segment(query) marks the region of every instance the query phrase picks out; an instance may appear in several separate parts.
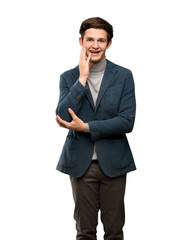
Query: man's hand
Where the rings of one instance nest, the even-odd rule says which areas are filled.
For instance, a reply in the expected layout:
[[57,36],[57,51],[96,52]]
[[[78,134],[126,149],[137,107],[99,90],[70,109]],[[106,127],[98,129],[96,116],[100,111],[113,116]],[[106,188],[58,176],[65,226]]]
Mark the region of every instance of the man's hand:
[[70,123],[61,119],[59,115],[57,115],[56,120],[56,121],[60,127],[63,127],[68,129],[77,131],[81,132],[85,132],[86,128],[86,124],[79,118],[76,115],[73,111],[73,110],[69,108],[68,110],[70,114],[72,117],[72,121]]
[[86,53],[86,48],[84,47],[82,47],[80,57],[79,65],[79,69],[80,73],[79,80],[83,85],[85,85],[90,73],[90,68],[91,68],[93,64],[91,61],[90,63],[91,55],[90,53],[88,57]]

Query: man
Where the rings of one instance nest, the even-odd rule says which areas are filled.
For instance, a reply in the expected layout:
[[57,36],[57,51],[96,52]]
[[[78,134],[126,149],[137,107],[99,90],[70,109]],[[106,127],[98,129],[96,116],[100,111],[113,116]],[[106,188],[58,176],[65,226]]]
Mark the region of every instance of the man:
[[82,48],[80,56],[79,65],[73,69],[63,73],[60,78],[60,96],[56,112],[56,120],[60,127],[68,128],[69,131],[56,169],[71,176],[70,177],[75,205],[74,217],[76,221],[77,236],[77,240],[96,240],[96,229],[98,222],[98,211],[101,210],[101,219],[105,230],[104,239],[109,240],[123,240],[123,227],[125,219],[124,202],[124,198],[127,173],[136,169],[132,154],[125,134],[131,132],[133,128],[135,116],[135,97],[133,77],[131,71],[115,64],[106,59],[105,55],[106,51],[112,44],[113,30],[112,26],[105,20],[97,17],[85,20],[81,25],[79,42]]

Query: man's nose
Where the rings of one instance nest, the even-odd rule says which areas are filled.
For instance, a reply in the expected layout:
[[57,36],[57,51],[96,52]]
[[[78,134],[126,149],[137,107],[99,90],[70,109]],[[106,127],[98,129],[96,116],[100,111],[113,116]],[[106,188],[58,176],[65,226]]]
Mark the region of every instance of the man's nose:
[[98,48],[99,46],[98,47],[98,42],[96,41],[94,41],[92,45],[93,48]]

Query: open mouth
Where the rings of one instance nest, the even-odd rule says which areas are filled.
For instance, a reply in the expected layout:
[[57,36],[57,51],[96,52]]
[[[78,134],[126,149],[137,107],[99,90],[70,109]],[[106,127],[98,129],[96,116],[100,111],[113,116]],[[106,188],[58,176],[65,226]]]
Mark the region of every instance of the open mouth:
[[92,56],[100,55],[98,54],[102,51],[90,51]]

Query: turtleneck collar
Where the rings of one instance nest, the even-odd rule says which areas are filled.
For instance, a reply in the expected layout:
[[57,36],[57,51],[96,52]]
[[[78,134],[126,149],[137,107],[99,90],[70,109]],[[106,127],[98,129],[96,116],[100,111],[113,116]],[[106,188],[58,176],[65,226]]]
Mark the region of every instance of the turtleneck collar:
[[99,72],[104,71],[106,67],[106,62],[107,64],[106,59],[106,58],[102,59],[100,62],[94,63],[92,67],[91,68],[90,72]]

